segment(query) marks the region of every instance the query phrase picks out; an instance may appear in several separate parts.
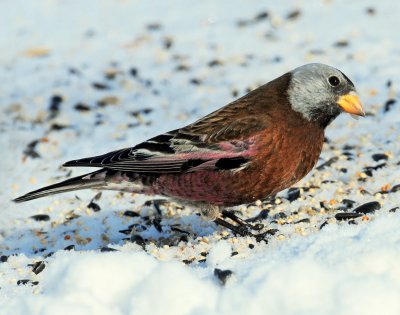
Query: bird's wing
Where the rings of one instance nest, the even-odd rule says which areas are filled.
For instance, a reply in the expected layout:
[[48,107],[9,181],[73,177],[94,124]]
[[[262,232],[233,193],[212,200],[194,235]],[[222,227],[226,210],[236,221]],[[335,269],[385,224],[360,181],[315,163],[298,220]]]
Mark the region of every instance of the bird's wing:
[[209,145],[200,140],[197,136],[172,132],[157,136],[142,143],[134,147],[115,151],[102,155],[66,162],[64,166],[104,167],[110,169],[143,173],[175,173],[192,172],[209,169],[232,170],[242,167],[249,161],[253,153],[255,139],[229,141],[225,141],[217,144]]
[[209,144],[239,139],[244,139],[254,134],[271,126],[267,110],[261,112],[258,107],[251,104],[259,102],[257,95],[251,95],[251,93],[246,96],[233,102],[222,108],[181,129],[182,132],[197,135],[203,135],[203,141]]
[[204,170],[235,170],[245,167],[255,153],[255,146],[258,136],[258,132],[266,128],[266,121],[265,117],[250,115],[240,118],[237,106],[227,106],[186,127],[165,133],[143,142],[134,147],[115,151],[103,155],[66,162],[63,166],[78,166],[103,167],[116,170],[129,171],[141,173],[173,173],[194,172]]

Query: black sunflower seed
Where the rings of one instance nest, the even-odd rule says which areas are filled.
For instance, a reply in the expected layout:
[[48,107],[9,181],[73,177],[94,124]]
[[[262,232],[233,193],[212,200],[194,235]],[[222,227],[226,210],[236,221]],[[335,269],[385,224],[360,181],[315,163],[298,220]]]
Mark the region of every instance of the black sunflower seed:
[[22,279],[17,281],[17,285],[22,285],[31,284],[32,286],[40,284],[39,283],[38,281],[34,281],[27,279]]
[[91,110],[90,106],[83,103],[77,103],[74,107],[75,110],[82,112],[90,111]]
[[347,212],[343,212],[341,213],[337,213],[335,216],[335,217],[338,221],[354,219],[362,216],[363,214],[361,213]]
[[105,246],[106,247],[102,247],[100,250],[100,252],[110,252],[119,251],[116,249],[112,248]]
[[218,279],[222,285],[225,285],[228,279],[232,276],[233,272],[230,270],[223,270],[216,268],[214,270],[214,274]]
[[37,261],[39,262],[35,262],[32,267],[32,272],[35,272],[33,273],[38,274],[42,272],[45,268],[45,263],[42,261]]
[[386,101],[384,105],[384,112],[386,112],[390,111],[392,107],[396,102],[396,100],[394,99],[390,99]]
[[49,221],[50,219],[49,215],[43,214],[37,214],[39,215],[34,215],[29,218],[31,218],[36,221]]
[[289,188],[288,193],[288,197],[287,199],[291,202],[298,199],[300,196],[300,189],[297,187],[293,188]]
[[310,219],[309,218],[305,218],[300,220],[299,220],[295,222],[294,223],[294,224],[305,223],[310,223]]
[[94,210],[92,211],[97,212],[101,210],[101,207],[96,203],[92,201],[87,205],[88,208]]
[[63,249],[66,251],[68,251],[75,250],[75,245],[73,244],[69,245]]
[[380,209],[381,207],[380,203],[375,201],[372,201],[359,206],[352,211],[359,214],[364,214],[371,213],[375,211]]
[[400,191],[400,184],[396,184],[398,185],[393,186],[390,191],[392,193],[396,193],[394,192]]
[[126,210],[123,215],[125,216],[132,217],[136,217],[140,216],[139,213],[129,210]]
[[383,153],[377,153],[372,155],[372,159],[376,162],[377,162],[381,160],[386,160],[388,159],[388,155],[387,155]]

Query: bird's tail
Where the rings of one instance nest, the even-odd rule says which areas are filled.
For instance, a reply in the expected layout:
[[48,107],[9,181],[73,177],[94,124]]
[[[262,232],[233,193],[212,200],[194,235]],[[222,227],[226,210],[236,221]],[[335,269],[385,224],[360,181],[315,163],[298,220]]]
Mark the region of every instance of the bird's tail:
[[35,199],[54,194],[84,189],[93,188],[101,188],[106,184],[105,179],[106,175],[106,171],[104,169],[72,178],[71,178],[56,184],[50,185],[28,193],[24,195],[13,200],[14,202],[19,203]]

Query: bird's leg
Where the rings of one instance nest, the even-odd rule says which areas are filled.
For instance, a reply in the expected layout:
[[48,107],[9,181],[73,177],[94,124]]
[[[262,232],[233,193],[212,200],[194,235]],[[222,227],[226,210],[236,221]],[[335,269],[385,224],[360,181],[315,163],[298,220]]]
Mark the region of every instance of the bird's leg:
[[201,205],[200,208],[200,213],[203,219],[209,221],[215,221],[220,215],[220,207],[215,205],[210,205],[206,204],[208,205]]

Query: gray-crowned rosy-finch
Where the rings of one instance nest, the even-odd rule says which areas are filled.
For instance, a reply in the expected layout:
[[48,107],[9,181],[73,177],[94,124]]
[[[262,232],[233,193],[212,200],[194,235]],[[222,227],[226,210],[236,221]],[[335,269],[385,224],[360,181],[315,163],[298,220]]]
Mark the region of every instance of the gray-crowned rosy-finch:
[[63,165],[69,167],[96,167],[101,169],[29,193],[14,200],[17,203],[53,194],[88,188],[161,195],[192,203],[200,208],[203,215],[211,219],[220,219],[221,208],[248,203],[270,196],[292,185],[304,177],[315,165],[320,155],[324,138],[324,130],[342,111],[356,115],[365,116],[353,83],[340,71],[324,64],[308,64],[295,69],[260,87],[220,109],[187,126],[157,136],[135,146],[92,157],[69,161]]

